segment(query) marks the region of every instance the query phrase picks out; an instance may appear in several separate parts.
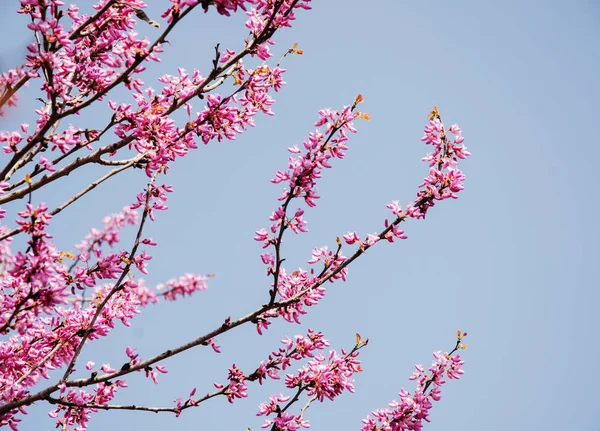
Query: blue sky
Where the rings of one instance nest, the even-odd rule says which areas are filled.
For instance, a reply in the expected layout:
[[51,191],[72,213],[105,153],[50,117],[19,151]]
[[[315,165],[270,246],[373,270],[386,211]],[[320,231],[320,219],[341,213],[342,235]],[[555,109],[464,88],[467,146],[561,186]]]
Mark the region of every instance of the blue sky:
[[[158,243],[147,279],[152,285],[187,272],[216,273],[207,290],[185,301],[150,307],[127,329],[119,328],[108,338],[85,348],[82,361],[122,363],[125,346],[133,345],[143,358],[196,337],[230,316],[237,317],[255,309],[264,301],[270,280],[265,277],[253,231],[267,226],[281,188],[268,182],[275,170],[286,167],[286,147],[303,141],[313,129],[317,109],[347,105],[361,92],[372,121],[358,123],[346,159],[334,163],[317,187],[322,197],[317,208],[306,212],[310,233],[288,238],[285,247],[289,268],[305,266],[313,246],[335,245],[335,237],[355,229],[360,235],[377,231],[388,213],[384,205],[392,200],[410,202],[428,168],[419,160],[428,150],[420,141],[429,110],[436,104],[446,124],[459,123],[472,156],[462,165],[468,181],[458,200],[437,205],[425,220],[404,225],[409,240],[389,245],[381,244],[351,266],[348,283],[331,285],[325,299],[304,318],[301,326],[279,322],[262,338],[250,326],[220,337],[223,355],[199,348],[164,363],[169,371],[158,386],[136,375],[117,402],[167,406],[197,386],[199,393],[211,390],[213,381],[224,381],[232,361],[249,370],[277,346],[281,336],[306,332],[306,327],[322,331],[335,349],[352,346],[356,331],[372,340],[361,356],[365,372],[356,377],[356,394],[345,394],[333,403],[313,404],[307,414],[313,430],[360,429],[362,420],[372,409],[385,406],[403,386],[412,391],[408,378],[414,363],[430,363],[432,350],[451,348],[457,328],[469,331],[464,378],[447,383],[425,430],[598,430],[595,360],[598,356],[598,239],[596,186],[600,47],[600,6],[591,0],[476,2],[477,1],[313,1],[313,11],[300,12],[293,28],[276,34],[274,52],[279,54],[297,41],[305,53],[285,60],[287,86],[277,95],[274,118],[258,117],[257,127],[233,142],[210,143],[177,162],[165,180],[175,187],[167,212],[158,215],[148,232]],[[180,416],[114,412],[97,414],[90,426],[92,431],[113,427],[138,429],[231,430],[259,429],[263,419],[253,416],[270,392],[285,392],[284,386],[250,387],[250,397],[231,406],[224,400],[213,401]],[[172,35],[161,64],[152,66],[143,80],[158,89],[156,77],[180,66],[207,72],[215,43],[237,50],[246,32],[243,15],[229,19],[197,11]],[[146,179],[136,171],[105,184],[94,199],[84,199],[56,218],[52,229],[61,247],[70,248],[107,214],[132,201]],[[17,59],[27,41],[26,20],[12,13],[18,2],[3,3],[0,18],[6,43],[0,58],[3,71]],[[55,205],[80,188],[82,176],[74,176],[36,197]],[[20,108],[4,119],[1,128],[34,121],[28,114],[35,103],[26,91]],[[33,408],[22,429],[54,428],[46,404]],[[148,15],[157,18],[168,2],[151,2]],[[103,108],[81,117],[82,124],[105,112]],[[140,26],[150,37],[158,34],[152,27]],[[109,98],[117,100],[124,94],[116,92]]]

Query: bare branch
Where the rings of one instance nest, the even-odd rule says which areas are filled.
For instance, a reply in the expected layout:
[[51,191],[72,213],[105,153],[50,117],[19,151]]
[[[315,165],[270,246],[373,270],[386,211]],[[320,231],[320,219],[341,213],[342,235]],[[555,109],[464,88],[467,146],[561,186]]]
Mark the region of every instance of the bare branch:
[[78,404],[49,396],[44,399],[50,403],[50,404],[82,409],[115,410],[125,410],[142,411],[158,413],[163,412],[178,413],[178,409],[171,407],[155,407],[131,405],[105,405],[88,403],[84,404]]

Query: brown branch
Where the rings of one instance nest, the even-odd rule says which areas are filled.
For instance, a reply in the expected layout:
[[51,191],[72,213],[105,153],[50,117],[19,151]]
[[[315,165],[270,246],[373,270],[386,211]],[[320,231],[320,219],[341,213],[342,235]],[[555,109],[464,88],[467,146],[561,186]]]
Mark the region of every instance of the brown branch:
[[49,395],[43,398],[45,400],[54,405],[60,405],[77,408],[84,408],[108,410],[128,410],[152,412],[156,413],[165,412],[178,414],[183,410],[196,406],[203,402],[220,395],[224,395],[224,392],[227,387],[224,388],[204,396],[192,402],[188,401],[180,408],[174,407],[155,407],[131,405],[105,405],[89,403],[83,404],[82,405],[60,399],[54,398]]
[[131,405],[105,405],[89,403],[82,404],[78,404],[49,396],[44,399],[51,404],[81,409],[115,410],[125,410],[142,411],[158,413],[161,412],[166,412],[177,413],[178,409],[171,407],[155,407]]
[[31,185],[26,186],[0,197],[0,205],[17,199],[21,199],[32,191],[36,190],[47,184],[52,182],[62,177],[67,176],[76,169],[84,165],[94,162],[98,162],[101,155],[112,152],[124,147],[135,139],[132,137],[127,137],[117,142],[99,149],[87,156],[77,158],[73,162],[66,166],[49,174],[45,175],[39,180]]
[[30,77],[29,75],[25,75],[19,79],[15,85],[7,87],[0,97],[0,110],[4,106],[13,95],[24,85],[29,81]]
[[[141,157],[135,157],[135,162],[133,159],[115,160],[111,160],[99,159],[98,163],[97,164],[105,166],[123,166],[130,165],[135,163],[141,159]],[[142,156],[144,155],[139,155]]]

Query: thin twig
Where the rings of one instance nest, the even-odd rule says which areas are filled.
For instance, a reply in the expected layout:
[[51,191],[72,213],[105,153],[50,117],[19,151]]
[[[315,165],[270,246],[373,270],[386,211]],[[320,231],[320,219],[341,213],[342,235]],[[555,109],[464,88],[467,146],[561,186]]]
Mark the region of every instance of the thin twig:
[[103,405],[90,403],[82,404],[82,405],[59,399],[52,397],[49,395],[43,398],[52,404],[54,404],[78,408],[84,408],[108,410],[128,410],[152,412],[156,413],[165,412],[175,413],[176,414],[188,408],[197,406],[201,403],[220,395],[224,395],[225,388],[224,388],[209,394],[208,394],[192,402],[187,401],[181,408],[173,407],[155,407],[131,405]]
[[50,213],[53,216],[59,213],[67,207],[73,203],[92,190],[100,184],[113,176],[118,174],[133,166],[137,163],[144,158],[144,155],[139,155],[127,161],[119,167],[112,170],[103,176],[94,181],[87,186],[68,200],[55,209]]

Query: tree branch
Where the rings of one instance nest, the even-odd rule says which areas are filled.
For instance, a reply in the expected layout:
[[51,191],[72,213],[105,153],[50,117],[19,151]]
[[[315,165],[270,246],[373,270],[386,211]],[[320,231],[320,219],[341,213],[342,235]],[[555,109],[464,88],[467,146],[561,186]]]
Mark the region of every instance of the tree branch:
[[151,188],[158,173],[158,170],[148,183],[148,185],[144,209],[138,231],[133,246],[131,250],[126,264],[121,275],[115,285],[107,295],[98,307],[87,328],[84,335],[75,351],[74,355],[69,364],[61,380],[63,381],[67,379],[71,373],[87,339],[92,332],[95,323],[106,305],[115,293],[122,289],[122,284],[125,278],[128,274],[141,241],[141,237],[149,211],[149,205],[151,197]]

